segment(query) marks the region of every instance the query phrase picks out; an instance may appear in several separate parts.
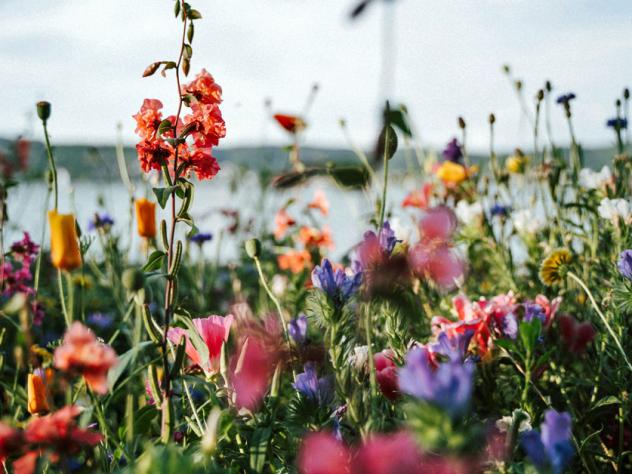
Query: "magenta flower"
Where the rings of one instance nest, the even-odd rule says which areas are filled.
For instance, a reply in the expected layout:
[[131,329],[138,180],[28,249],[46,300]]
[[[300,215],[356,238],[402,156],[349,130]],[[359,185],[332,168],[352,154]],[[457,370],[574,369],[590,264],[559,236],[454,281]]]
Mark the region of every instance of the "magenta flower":
[[213,315],[206,318],[197,318],[192,320],[195,327],[199,335],[206,345],[208,349],[209,356],[207,360],[202,360],[202,358],[192,343],[186,330],[182,328],[175,327],[170,329],[168,333],[169,340],[174,344],[178,344],[183,336],[186,338],[186,352],[192,363],[199,366],[208,375],[219,372],[220,357],[223,344],[228,340],[231,326],[233,322],[233,315],[228,315],[225,317]]
[[392,350],[388,349],[374,355],[374,362],[376,373],[376,378],[381,391],[385,397],[391,400],[397,399],[399,395],[398,382],[397,367],[393,360],[394,354]]

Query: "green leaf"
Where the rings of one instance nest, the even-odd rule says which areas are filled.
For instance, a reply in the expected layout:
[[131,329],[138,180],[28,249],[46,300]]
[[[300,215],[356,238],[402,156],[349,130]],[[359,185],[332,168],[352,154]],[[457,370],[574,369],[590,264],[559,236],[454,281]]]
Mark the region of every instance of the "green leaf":
[[158,134],[161,135],[168,131],[172,130],[173,129],[173,125],[170,120],[166,119],[165,119],[160,122],[160,123],[158,127]]
[[352,188],[360,188],[366,186],[369,182],[370,177],[365,167],[360,167],[348,166],[346,167],[332,167],[328,169],[329,174],[336,182],[340,186]]
[[621,402],[617,397],[610,395],[612,396],[607,396],[602,398],[598,401],[592,406],[591,410],[597,408],[614,404],[620,404]]
[[398,110],[391,110],[385,111],[385,122],[390,124],[397,128],[405,135],[412,138],[412,132],[409,125],[403,110],[401,108]]
[[170,186],[163,188],[152,188],[153,191],[161,208],[164,209],[171,194],[175,191],[176,187],[174,186]]
[[257,472],[262,472],[265,465],[268,443],[271,433],[270,427],[256,429],[250,441],[250,468]]
[[158,269],[162,267],[164,259],[166,258],[166,253],[159,250],[154,250],[150,255],[147,262],[143,268],[143,272],[150,272]]
[[154,344],[150,341],[144,341],[121,355],[117,358],[117,364],[108,372],[107,381],[109,391],[112,391],[116,383],[138,354],[147,347]]

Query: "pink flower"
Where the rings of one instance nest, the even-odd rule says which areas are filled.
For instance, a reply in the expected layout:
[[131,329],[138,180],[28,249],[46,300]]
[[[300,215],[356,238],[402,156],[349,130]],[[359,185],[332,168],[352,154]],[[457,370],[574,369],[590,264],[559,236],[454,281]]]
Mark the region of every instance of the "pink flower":
[[348,449],[342,442],[337,440],[332,434],[325,432],[313,432],[306,435],[303,440],[298,455],[298,466],[300,474],[341,474],[350,473],[350,454]]
[[314,197],[312,201],[308,203],[308,208],[313,209],[319,210],[322,214],[322,215],[327,216],[329,211],[329,203],[324,192],[321,190],[317,190],[314,195]]
[[562,315],[558,318],[558,322],[561,338],[569,351],[578,354],[583,353],[587,347],[593,340],[596,334],[596,332],[590,322],[586,321],[581,323],[571,316],[569,315]]
[[74,322],[64,335],[63,344],[54,351],[54,364],[56,368],[71,373],[82,375],[90,388],[97,393],[104,395],[107,391],[107,373],[117,362],[116,354],[112,348],[98,341],[92,331],[79,322]]
[[202,360],[201,356],[192,343],[186,330],[181,328],[171,328],[168,333],[168,337],[171,342],[178,345],[182,336],[186,338],[186,352],[191,362],[203,369],[206,374],[213,374],[219,372],[220,357],[223,344],[228,340],[230,329],[234,319],[232,315],[222,316],[213,315],[206,318],[198,318],[191,320],[199,335],[208,348],[209,360]]
[[271,376],[277,365],[278,357],[264,340],[256,336],[248,336],[243,341],[231,361],[231,383],[235,398],[235,403],[238,408],[256,409],[267,392]]
[[380,389],[386,398],[390,400],[395,400],[399,395],[398,385],[397,366],[393,361],[394,355],[393,350],[387,349],[374,355],[374,361],[376,373],[376,378]]
[[160,110],[164,106],[158,99],[145,99],[138,113],[133,116],[137,124],[135,131],[141,138],[148,139],[154,138],[159,124],[162,120],[162,114]]
[[562,301],[562,297],[559,296],[550,301],[546,296],[542,295],[537,295],[535,299],[535,303],[539,305],[543,308],[546,318],[545,326],[547,327],[551,324],[560,305]]
[[415,441],[410,434],[404,431],[391,434],[378,434],[368,439],[357,451],[353,461],[353,474],[398,474],[403,473],[412,474],[425,472],[422,455]]
[[206,104],[219,104],[222,100],[221,96],[222,94],[222,89],[215,81],[212,75],[208,73],[205,69],[203,69],[195,78],[192,82],[183,86],[182,89],[183,94],[191,94],[200,102]]
[[438,206],[428,210],[428,211],[420,221],[419,227],[423,239],[446,241],[450,239],[456,229],[457,224],[457,220],[456,216],[452,210],[446,206]]

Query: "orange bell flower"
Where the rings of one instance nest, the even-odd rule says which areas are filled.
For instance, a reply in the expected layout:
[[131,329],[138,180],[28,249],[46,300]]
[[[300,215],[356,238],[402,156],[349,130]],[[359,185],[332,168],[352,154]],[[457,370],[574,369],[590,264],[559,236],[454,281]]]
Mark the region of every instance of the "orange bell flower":
[[138,233],[141,237],[152,238],[156,237],[156,223],[155,210],[156,204],[144,198],[142,198],[135,201],[135,206],[136,212]]
[[47,389],[41,376],[37,374],[28,374],[27,387],[28,410],[30,414],[36,415],[43,414],[49,411],[49,407],[47,399]]
[[71,214],[60,214],[54,210],[48,211],[48,217],[51,235],[51,259],[54,266],[59,269],[66,270],[71,270],[77,268],[81,265],[82,261],[75,224],[75,217]]

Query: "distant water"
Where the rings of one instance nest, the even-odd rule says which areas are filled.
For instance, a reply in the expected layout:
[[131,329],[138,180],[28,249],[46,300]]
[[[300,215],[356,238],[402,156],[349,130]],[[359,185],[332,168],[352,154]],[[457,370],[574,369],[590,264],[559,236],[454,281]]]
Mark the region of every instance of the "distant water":
[[[375,192],[368,195],[360,191],[342,190],[326,178],[315,180],[302,187],[281,192],[270,190],[262,195],[255,173],[246,173],[237,180],[232,171],[227,168],[213,180],[197,184],[192,213],[200,232],[213,232],[214,240],[204,246],[205,255],[211,259],[217,256],[220,231],[229,225],[230,221],[220,213],[222,208],[239,209],[242,223],[254,218],[255,226],[251,234],[243,237],[258,236],[264,228],[273,230],[274,213],[291,198],[298,201],[290,207],[289,212],[301,224],[311,224],[308,216],[300,214],[300,210],[312,199],[316,190],[324,190],[330,203],[330,214],[324,218],[318,215],[317,221],[330,227],[336,247],[330,253],[333,258],[339,258],[361,239],[363,233],[368,227],[367,223],[374,206]],[[74,212],[83,231],[88,234],[88,223],[95,213],[107,212],[115,221],[113,232],[121,236],[121,242],[125,246],[131,241],[131,256],[137,258],[140,254],[140,238],[136,235],[135,228],[130,233],[129,197],[125,186],[120,182],[91,182],[87,181],[71,182],[67,173],[60,169],[59,178],[59,212]],[[40,243],[46,206],[46,187],[43,182],[26,182],[10,190],[8,205],[9,220],[5,240],[5,249],[25,231],[29,232],[33,240]],[[220,259],[225,262],[234,259],[238,254],[238,239],[225,234],[221,240]],[[388,200],[393,208],[398,208],[406,192],[401,184],[393,183]],[[153,194],[147,183],[136,183],[136,197]],[[99,243],[95,243],[89,252],[95,252]],[[178,224],[182,230],[188,229],[186,225]],[[158,209],[160,214],[166,215],[165,211]],[[45,241],[47,247],[49,238],[47,234]],[[236,183],[233,193],[231,183]]]

